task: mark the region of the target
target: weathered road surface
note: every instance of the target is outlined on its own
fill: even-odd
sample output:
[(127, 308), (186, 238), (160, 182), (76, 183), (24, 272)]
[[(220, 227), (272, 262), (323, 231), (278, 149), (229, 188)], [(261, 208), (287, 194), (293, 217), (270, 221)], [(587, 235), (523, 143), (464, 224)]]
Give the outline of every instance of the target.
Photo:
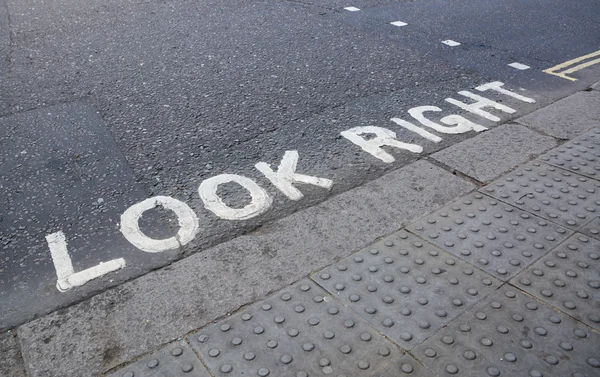
[[(0, 193), (0, 329), (7, 329), (229, 239), (358, 186), (426, 156), (594, 84), (600, 75), (599, 55), (590, 55), (600, 49), (600, 3), (592, 0), (570, 1), (348, 1), (91, 1), (60, 0), (51, 2), (0, 0)], [(160, 207), (141, 211), (140, 201), (153, 208), (157, 203), (182, 211), (179, 215)], [(225, 174), (242, 176), (233, 184)], [(477, 95), (496, 102), (496, 110)], [(134, 223), (142, 211), (138, 233)], [(555, 71), (542, 72), (567, 61)], [(392, 145), (379, 149), (375, 143)]]

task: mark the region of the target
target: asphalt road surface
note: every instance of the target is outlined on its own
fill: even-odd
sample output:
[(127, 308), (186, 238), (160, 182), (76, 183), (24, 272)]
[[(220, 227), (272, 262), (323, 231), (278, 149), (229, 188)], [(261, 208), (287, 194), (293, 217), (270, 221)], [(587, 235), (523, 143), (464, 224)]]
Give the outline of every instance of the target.
[[(0, 329), (10, 328), (238, 235), (259, 230), (262, 225), (374, 179), (402, 166), (593, 84), (600, 76), (600, 52), (600, 2), (593, 0), (455, 0), (380, 1), (348, 0), (292, 1), (209, 1), (57, 0), (51, 2), (0, 0)], [(466, 106), (471, 103), (486, 104), (487, 115)], [(444, 129), (458, 121), (464, 127), (459, 134)], [(396, 145), (373, 149), (374, 140)], [(474, 94), (497, 102), (495, 110)], [(482, 84), (504, 82), (486, 90)]]

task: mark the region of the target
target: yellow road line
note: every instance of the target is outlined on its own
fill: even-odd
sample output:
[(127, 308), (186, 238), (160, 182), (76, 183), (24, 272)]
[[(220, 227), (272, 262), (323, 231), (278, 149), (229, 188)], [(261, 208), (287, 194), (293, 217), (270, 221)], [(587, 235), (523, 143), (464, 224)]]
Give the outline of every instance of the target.
[(577, 81), (577, 79), (568, 76), (566, 75), (580, 70), (590, 66), (596, 64), (600, 63), (600, 59), (595, 59), (575, 66), (565, 70), (561, 72), (556, 72), (562, 69), (570, 66), (574, 64), (596, 56), (600, 56), (600, 50), (597, 51), (580, 57), (579, 57), (557, 65), (542, 71), (545, 73), (551, 74), (565, 79), (573, 81)]

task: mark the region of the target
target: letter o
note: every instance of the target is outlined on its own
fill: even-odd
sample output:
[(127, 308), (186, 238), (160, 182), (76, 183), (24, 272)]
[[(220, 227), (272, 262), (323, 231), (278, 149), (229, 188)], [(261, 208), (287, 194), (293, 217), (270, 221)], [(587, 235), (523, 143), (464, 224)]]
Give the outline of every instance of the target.
[[(204, 203), (205, 207), (219, 217), (228, 220), (246, 220), (259, 215), (268, 210), (271, 206), (272, 200), (266, 191), (251, 179), (243, 176), (232, 174), (223, 174), (204, 180), (200, 185), (198, 191), (201, 198)], [(240, 209), (232, 208), (226, 205), (217, 194), (218, 185), (233, 182), (237, 183), (250, 192), (252, 202)]]
[[(126, 239), (136, 247), (146, 252), (155, 253), (176, 249), (190, 242), (196, 235), (199, 229), (199, 222), (197, 217), (193, 210), (186, 204), (176, 199), (166, 196), (156, 196), (135, 204), (127, 209), (121, 216), (120, 230)], [(174, 212), (177, 216), (180, 228), (176, 236), (165, 239), (154, 239), (147, 236), (139, 229), (139, 219), (145, 211), (156, 208), (157, 206), (161, 206)]]

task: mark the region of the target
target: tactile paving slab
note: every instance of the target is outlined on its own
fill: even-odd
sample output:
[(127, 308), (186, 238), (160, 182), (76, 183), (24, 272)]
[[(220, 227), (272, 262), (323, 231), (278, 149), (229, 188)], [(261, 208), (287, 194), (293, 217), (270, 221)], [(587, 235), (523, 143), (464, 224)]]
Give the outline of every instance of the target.
[(470, 262), (502, 280), (507, 280), (544, 255), (573, 233), (573, 232), (502, 202), (479, 193), (473, 193), (446, 206), (406, 228), (428, 241)]
[(600, 179), (600, 129), (594, 129), (570, 141), (538, 158), (542, 161), (591, 178)]
[(596, 216), (593, 220), (586, 224), (584, 227), (579, 230), (579, 232), (583, 233), (589, 236), (600, 240), (600, 217)]
[(502, 283), (468, 263), (404, 231), (400, 232), (311, 276), (315, 281), (385, 335), (405, 349), (409, 350), (496, 289)]
[(595, 328), (600, 330), (600, 242), (580, 234), (575, 234), (564, 243), (532, 265), (512, 280), (511, 283), (575, 318), (580, 320)]
[(600, 335), (581, 323), (522, 293), (512, 287), (503, 287), (477, 306), (460, 316), (448, 326), (440, 331), (413, 350), (413, 355), (422, 362), (438, 376), (452, 377), (456, 376), (467, 377), (500, 376), (517, 377), (596, 377), (600, 375)]
[(307, 377), (332, 375), (338, 377), (371, 376), (397, 363), (403, 353), (398, 347), (386, 339), (348, 309), (335, 300), (325, 291), (310, 280), (306, 279), (277, 293), (263, 301), (258, 302), (240, 312), (212, 325), (189, 337), (192, 347), (197, 350), (204, 362), (215, 376), (276, 376)]
[(185, 342), (181, 341), (172, 344), (110, 375), (109, 377), (211, 377), (195, 354)]
[(574, 230), (578, 230), (598, 216), (600, 212), (600, 182), (542, 162), (534, 161), (512, 173), (505, 176), (480, 189), (481, 192)]
[(409, 355), (404, 355), (400, 360), (400, 361), (390, 366), (384, 370), (374, 375), (373, 377), (435, 377), (432, 372), (428, 370), (424, 367), (418, 362)]

